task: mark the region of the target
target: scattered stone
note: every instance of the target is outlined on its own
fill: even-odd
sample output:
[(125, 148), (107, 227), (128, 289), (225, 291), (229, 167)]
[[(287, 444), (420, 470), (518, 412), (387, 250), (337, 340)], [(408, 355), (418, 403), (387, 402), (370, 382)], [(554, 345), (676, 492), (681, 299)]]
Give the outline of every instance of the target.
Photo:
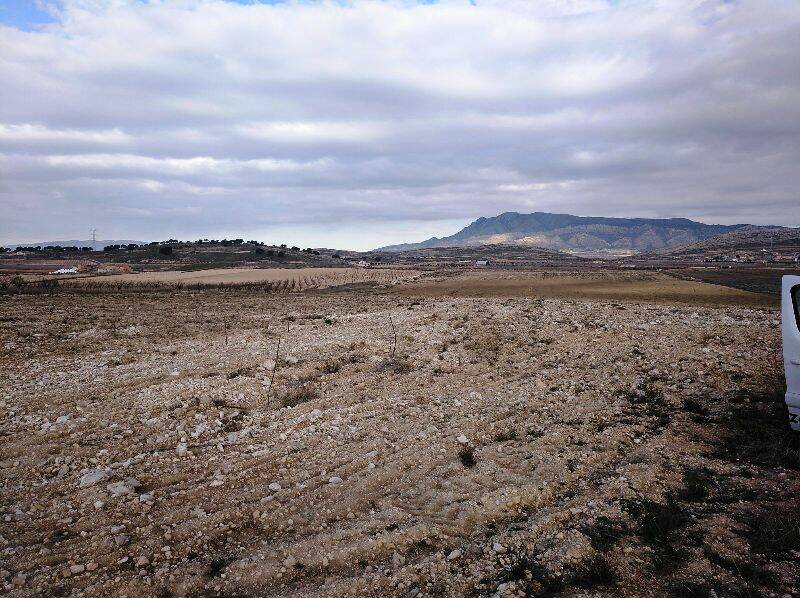
[(96, 485), (96, 484), (107, 480), (109, 476), (105, 470), (94, 469), (96, 470), (91, 470), (81, 476), (79, 483), (79, 488), (87, 488)]
[(281, 486), (278, 482), (274, 482), (268, 485), (269, 490), (274, 491), (276, 492), (281, 490)]
[(114, 497), (132, 494), (135, 489), (141, 486), (140, 482), (134, 478), (126, 478), (128, 479), (112, 483), (107, 485), (107, 489)]

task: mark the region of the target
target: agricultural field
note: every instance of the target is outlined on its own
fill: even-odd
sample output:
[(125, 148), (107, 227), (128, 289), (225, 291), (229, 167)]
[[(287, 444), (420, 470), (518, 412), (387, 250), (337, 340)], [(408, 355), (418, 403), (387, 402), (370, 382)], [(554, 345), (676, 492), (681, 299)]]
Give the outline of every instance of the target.
[[(540, 297), (608, 301), (641, 301), (651, 303), (672, 303), (694, 305), (717, 305), (776, 306), (780, 303), (777, 298), (760, 293), (691, 280), (677, 278), (661, 272), (637, 271), (579, 270), (570, 269), (557, 271), (547, 270), (523, 272), (495, 270), (452, 273), (448, 276), (431, 276), (404, 286), (400, 292), (409, 296), (419, 295), (437, 297)], [(780, 274), (772, 274), (780, 280)]]
[(373, 268), (279, 268), (265, 269), (243, 268), (213, 268), (193, 271), (156, 271), (95, 277), (75, 278), (64, 280), (65, 284), (81, 285), (85, 287), (94, 288), (105, 286), (112, 288), (142, 287), (146, 288), (169, 287), (196, 289), (212, 286), (232, 288), (237, 287), (252, 287), (267, 291), (284, 292), (299, 291), (365, 283), (390, 284), (415, 278), (420, 274), (413, 270)]
[(782, 394), (779, 319), (774, 297), (647, 272), (475, 272), (424, 276), (404, 271), (359, 270), (373, 284), (322, 288), (325, 275), (301, 271), (307, 290), (238, 286), (187, 286), (82, 288), (78, 286), (0, 296), (0, 482), (2, 583), (11, 595), (164, 596), (749, 596), (793, 594), (798, 586), (800, 458), (797, 438), (788, 432)]

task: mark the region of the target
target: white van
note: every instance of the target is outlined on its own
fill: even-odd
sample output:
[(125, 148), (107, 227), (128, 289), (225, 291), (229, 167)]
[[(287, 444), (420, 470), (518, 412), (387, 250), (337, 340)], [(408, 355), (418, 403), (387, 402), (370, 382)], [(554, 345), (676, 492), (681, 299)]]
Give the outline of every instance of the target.
[(792, 276), (788, 275), (782, 277), (782, 327), (784, 362), (787, 389), (784, 397), (788, 407), (791, 429), (800, 431), (800, 276)]

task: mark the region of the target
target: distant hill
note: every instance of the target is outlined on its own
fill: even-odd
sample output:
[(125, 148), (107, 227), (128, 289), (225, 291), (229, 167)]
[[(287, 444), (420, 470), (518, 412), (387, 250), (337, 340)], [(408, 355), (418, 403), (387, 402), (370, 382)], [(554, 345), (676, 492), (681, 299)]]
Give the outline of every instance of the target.
[(763, 257), (772, 261), (777, 257), (784, 258), (800, 256), (800, 229), (781, 227), (760, 227), (750, 226), (682, 246), (662, 249), (640, 256), (641, 259), (661, 259), (666, 257), (678, 259), (709, 259), (726, 257), (730, 259), (738, 257), (744, 260)]
[(466, 266), (474, 267), (483, 262), (492, 267), (535, 267), (545, 265), (562, 265), (571, 264), (580, 265), (586, 261), (583, 257), (543, 248), (521, 245), (509, 245), (493, 244), (491, 245), (478, 245), (466, 247), (439, 247), (385, 252), (381, 251), (367, 252), (353, 254), (369, 262), (395, 265), (400, 264), (418, 267), (462, 267)]
[[(92, 240), (64, 240), (62, 241), (41, 241), (26, 243), (9, 244), (4, 246), (13, 249), (20, 247), (37, 247), (35, 246), (48, 247), (56, 246), (69, 247), (73, 246), (82, 247), (92, 247)], [(144, 244), (148, 241), (124, 240), (102, 240), (98, 239), (95, 243), (98, 250), (102, 250), (106, 246), (110, 245), (135, 244)]]
[(422, 242), (382, 247), (381, 251), (397, 251), (441, 247), (463, 247), (492, 244), (525, 245), (551, 249), (584, 256), (619, 257), (640, 254), (660, 249), (685, 245), (750, 226), (745, 224), (729, 225), (710, 225), (683, 218), (661, 219), (586, 217), (538, 212), (529, 214), (506, 212), (498, 216), (478, 219), (454, 235), (441, 238), (434, 237)]

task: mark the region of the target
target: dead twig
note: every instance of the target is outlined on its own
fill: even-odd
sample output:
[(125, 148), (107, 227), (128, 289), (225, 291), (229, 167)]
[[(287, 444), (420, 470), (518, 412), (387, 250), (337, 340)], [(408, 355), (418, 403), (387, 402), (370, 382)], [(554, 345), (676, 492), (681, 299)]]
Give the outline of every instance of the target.
[(389, 318), (393, 334), (393, 344), (391, 354), (391, 358), (394, 359), (396, 351), (397, 343), (397, 335), (396, 330), (391, 314), (389, 314)]
[[(276, 350), (273, 366), (271, 374), (270, 383), (267, 392), (267, 408), (269, 408), (270, 402), (271, 391), (273, 386), (276, 373), (278, 365), (279, 354), (282, 337), (283, 336), (279, 335)], [(287, 337), (289, 332), (290, 322), (291, 321), (287, 320)]]

